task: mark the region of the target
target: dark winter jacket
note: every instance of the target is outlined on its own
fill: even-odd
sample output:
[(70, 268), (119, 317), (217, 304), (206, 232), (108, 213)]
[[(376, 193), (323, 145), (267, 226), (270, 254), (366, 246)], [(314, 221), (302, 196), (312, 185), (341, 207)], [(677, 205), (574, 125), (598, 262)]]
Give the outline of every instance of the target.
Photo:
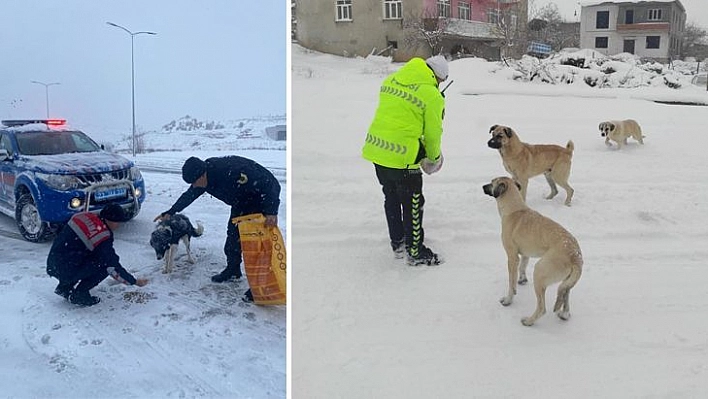
[(237, 156), (206, 158), (207, 187), (196, 187), (192, 186), (180, 196), (173, 206), (166, 213), (172, 215), (183, 210), (205, 192), (222, 201), (238, 211), (260, 212), (266, 215), (277, 215), (280, 202), (280, 184), (269, 170), (252, 160)]
[(47, 273), (61, 281), (74, 281), (77, 274), (87, 275), (81, 270), (88, 267), (98, 271), (102, 269), (115, 279), (123, 283), (132, 285), (136, 283), (136, 279), (122, 267), (113, 247), (114, 240), (113, 233), (97, 215), (89, 212), (75, 214), (55, 238), (47, 259)]

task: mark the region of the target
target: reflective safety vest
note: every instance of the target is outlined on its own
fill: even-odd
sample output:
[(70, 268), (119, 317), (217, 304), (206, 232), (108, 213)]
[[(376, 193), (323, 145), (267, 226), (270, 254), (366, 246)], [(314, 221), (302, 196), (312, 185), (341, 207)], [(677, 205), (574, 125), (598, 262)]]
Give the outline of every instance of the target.
[(382, 166), (399, 169), (418, 168), (419, 162), (416, 158), (422, 142), (427, 158), (434, 160), (440, 156), (444, 99), (438, 88), (437, 81), (433, 72), (421, 58), (413, 58), (396, 72), (385, 79), (379, 92), (379, 105), (366, 137), (362, 152), (363, 158)]
[(110, 238), (111, 234), (110, 230), (97, 215), (89, 212), (84, 212), (73, 215), (67, 224), (75, 233), (84, 244), (88, 250), (92, 251), (100, 244)]

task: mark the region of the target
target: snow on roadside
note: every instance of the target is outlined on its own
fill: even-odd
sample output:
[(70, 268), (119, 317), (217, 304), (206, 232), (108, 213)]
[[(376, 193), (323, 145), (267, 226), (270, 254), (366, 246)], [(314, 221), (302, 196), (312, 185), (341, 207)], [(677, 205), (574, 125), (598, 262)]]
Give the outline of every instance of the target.
[[(217, 284), (210, 282), (210, 276), (222, 270), (225, 265), (223, 250), (229, 207), (205, 194), (183, 212), (195, 223), (199, 220), (205, 227), (204, 235), (191, 241), (196, 262), (193, 266), (187, 263), (184, 247), (180, 246), (174, 273), (162, 274), (163, 261), (158, 261), (148, 242), (154, 226), (152, 219), (170, 206), (187, 187), (178, 173), (144, 172), (148, 196), (139, 215), (115, 232), (117, 252), (123, 265), (136, 276), (149, 278), (150, 283), (142, 288), (116, 284), (109, 278), (91, 291), (103, 300), (92, 308), (77, 308), (53, 293), (57, 281), (45, 274), (45, 262), (51, 243), (34, 244), (0, 235), (0, 252), (3, 256), (0, 271), (0, 311), (3, 315), (3, 327), (0, 331), (0, 352), (4, 353), (0, 376), (4, 397), (15, 398), (44, 397), (147, 398), (183, 397), (284, 398), (286, 387), (286, 311), (284, 306), (264, 307), (243, 303), (240, 298), (247, 288), (246, 281)], [(194, 155), (203, 157), (234, 154), (212, 151), (199, 151), (186, 153), (151, 153), (148, 161), (179, 168), (186, 157)], [(277, 169), (285, 169), (285, 151), (257, 151), (250, 153), (239, 153)], [(286, 240), (287, 184), (283, 180), (279, 224)], [(0, 231), (15, 232), (14, 219), (1, 215)]]

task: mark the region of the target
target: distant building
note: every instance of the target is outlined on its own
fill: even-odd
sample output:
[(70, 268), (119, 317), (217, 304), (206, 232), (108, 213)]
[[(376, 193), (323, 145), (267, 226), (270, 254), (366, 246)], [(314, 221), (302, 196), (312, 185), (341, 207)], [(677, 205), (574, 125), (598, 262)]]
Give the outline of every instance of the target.
[[(414, 56), (428, 57), (434, 52), (461, 56), (471, 55), (494, 59), (498, 59), (502, 50), (514, 46), (519, 32), (525, 30), (528, 11), (528, 0), (303, 0), (298, 0), (294, 10), (297, 23), (297, 41), (304, 47), (322, 52), (345, 56), (365, 56), (372, 54), (391, 56), (395, 61), (406, 61)], [(422, 40), (414, 47), (411, 42), (411, 30), (417, 26), (422, 30), (430, 32), (436, 43), (432, 46)]]
[(279, 141), (285, 141), (287, 137), (286, 130), (286, 125), (275, 125), (277, 126), (267, 127), (266, 130), (266, 136), (274, 140)]
[(679, 58), (682, 46), (682, 36), (685, 29), (686, 17), (685, 9), (679, 0), (630, 0), (618, 1), (584, 0), (581, 4), (580, 44), (582, 48), (593, 49), (607, 55), (613, 55), (624, 52), (633, 54), (665, 63)]

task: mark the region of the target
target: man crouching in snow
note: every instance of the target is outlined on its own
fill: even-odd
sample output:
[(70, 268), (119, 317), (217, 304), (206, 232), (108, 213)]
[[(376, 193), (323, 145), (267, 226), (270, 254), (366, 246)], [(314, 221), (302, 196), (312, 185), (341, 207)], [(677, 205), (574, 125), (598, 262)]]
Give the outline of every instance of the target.
[(110, 275), (119, 282), (129, 285), (136, 285), (141, 287), (147, 284), (148, 279), (136, 279), (122, 267), (113, 246), (113, 231), (128, 219), (122, 208), (115, 204), (109, 204), (97, 215), (90, 212), (83, 212), (72, 216), (67, 225), (55, 238), (47, 259), (47, 274), (58, 279), (59, 283), (54, 292), (67, 299), (73, 304), (81, 306), (91, 306), (100, 302), (100, 298), (90, 295), (89, 291)]

